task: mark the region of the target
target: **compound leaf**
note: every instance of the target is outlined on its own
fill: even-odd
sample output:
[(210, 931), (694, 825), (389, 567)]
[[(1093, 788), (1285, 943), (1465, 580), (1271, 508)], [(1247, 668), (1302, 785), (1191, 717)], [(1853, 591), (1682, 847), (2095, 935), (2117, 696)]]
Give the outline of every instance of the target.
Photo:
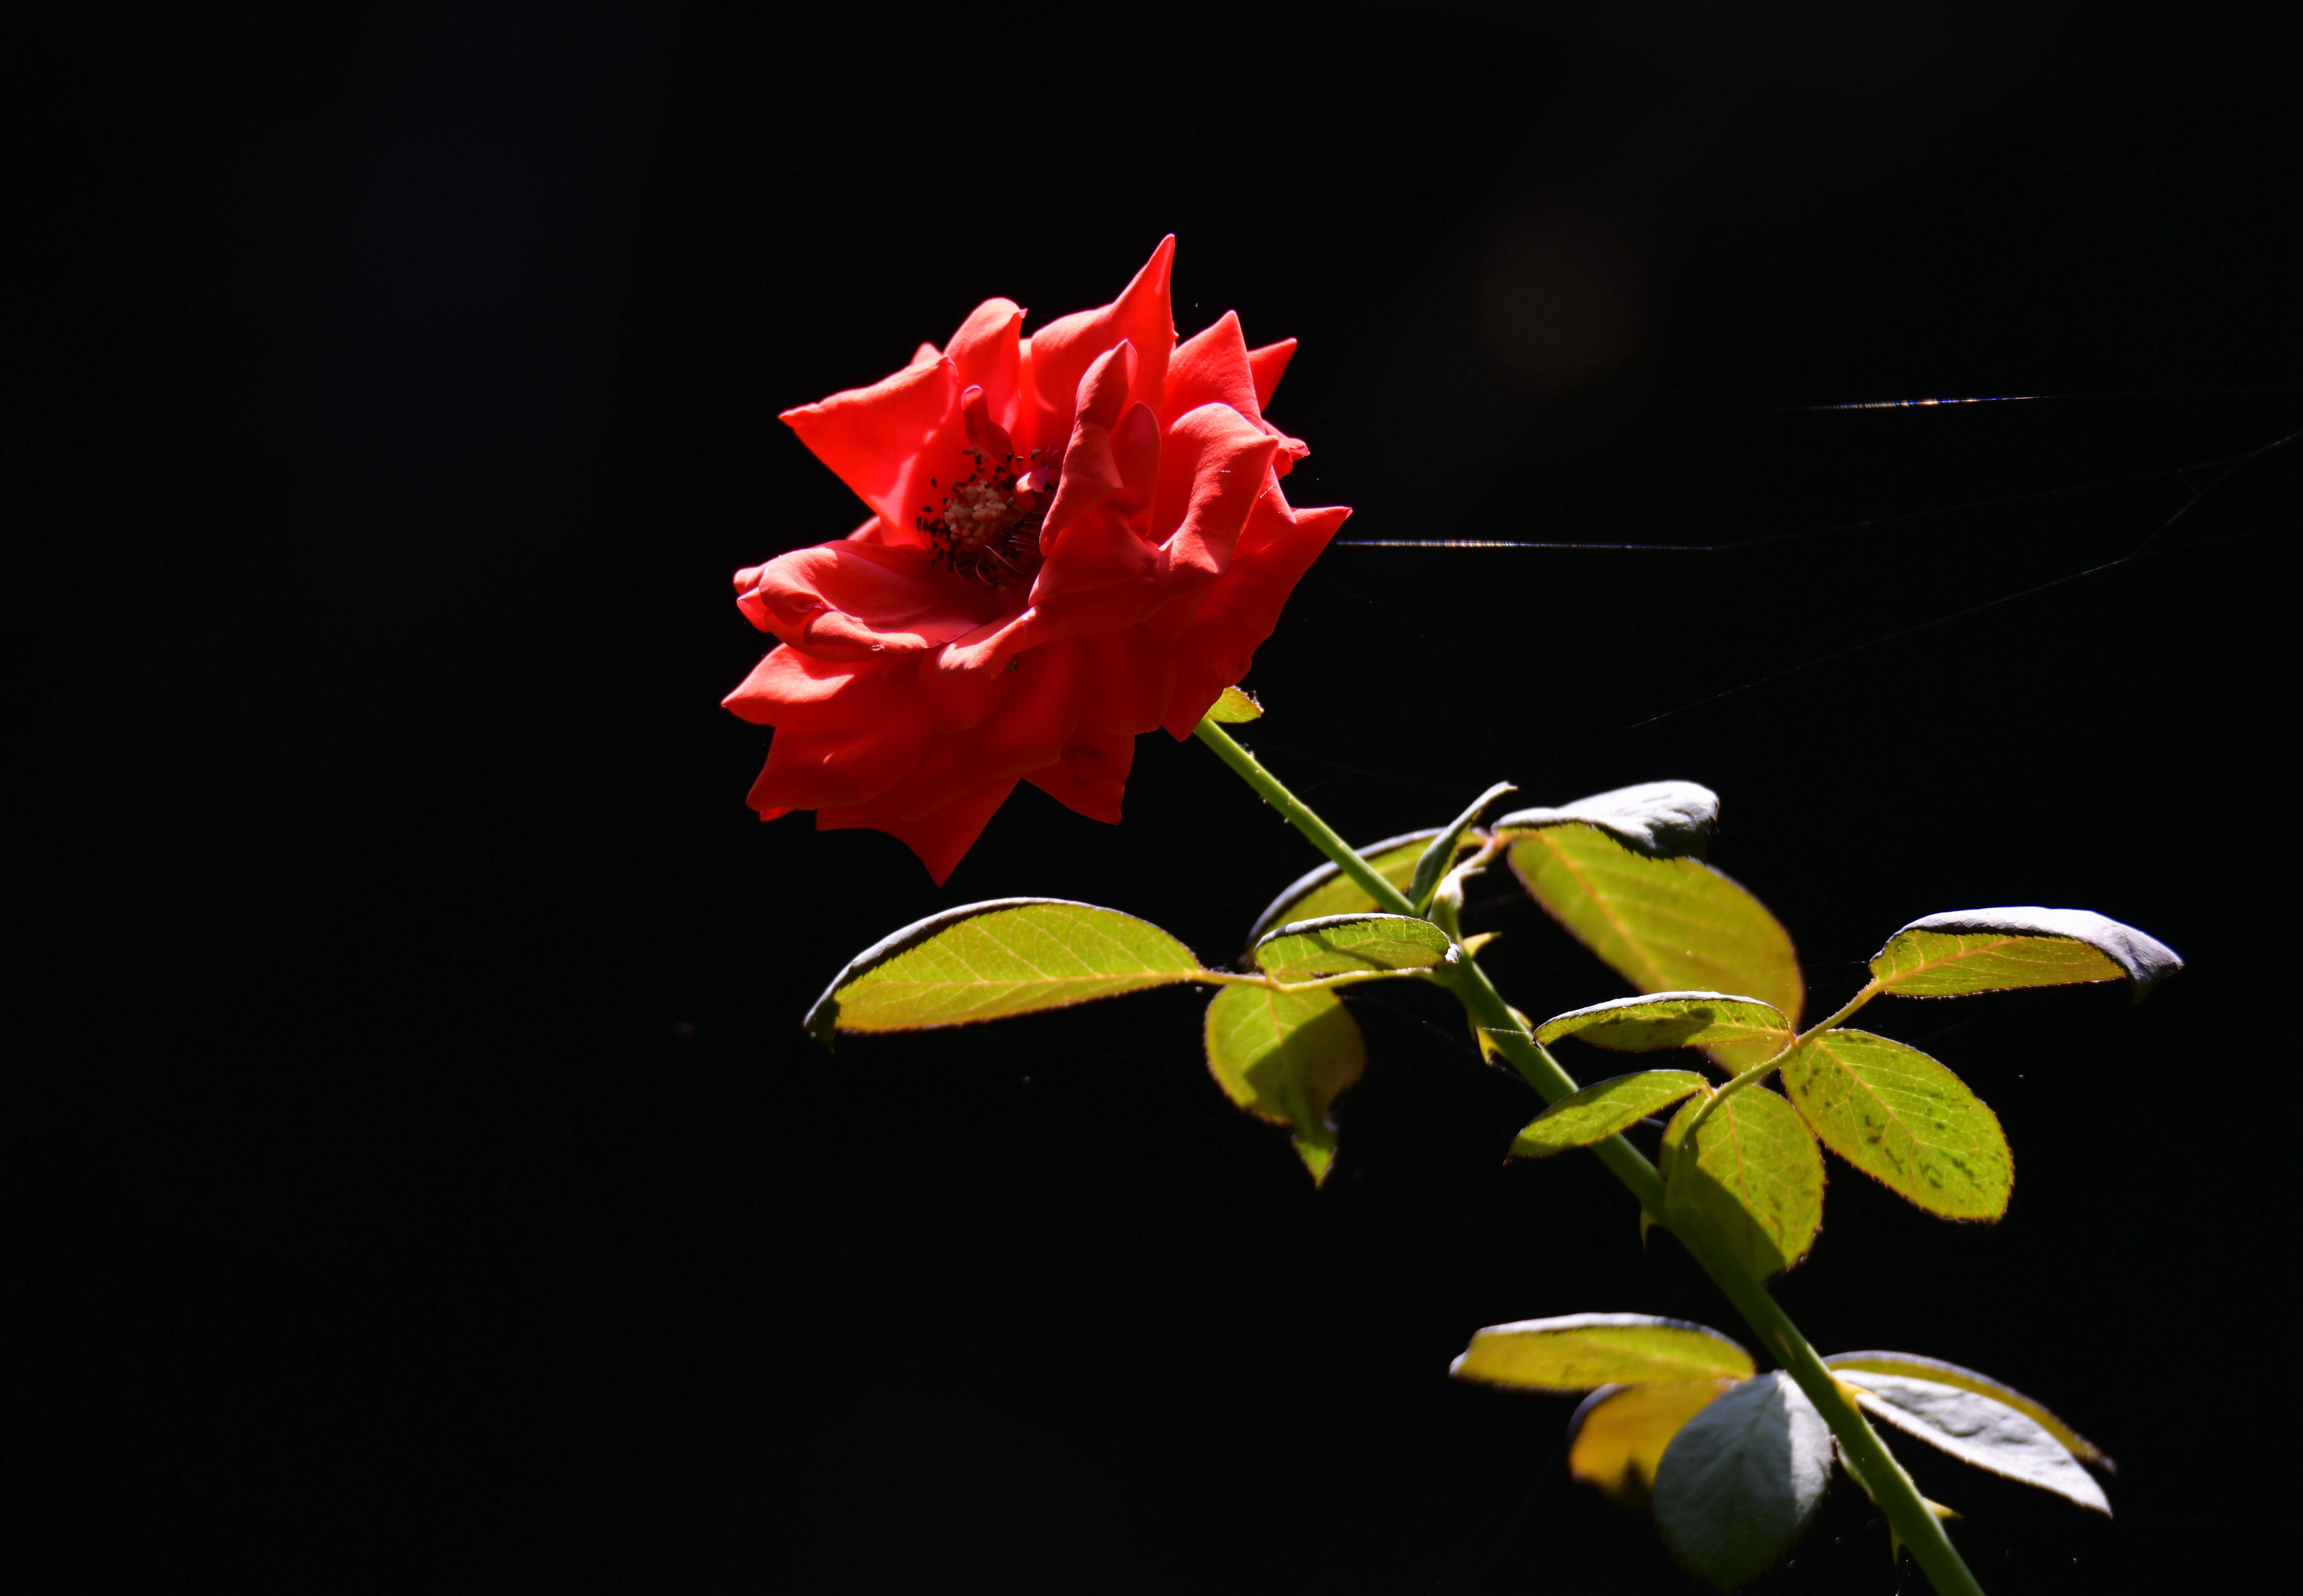
[[(1330, 861), (1310, 870), (1282, 891), (1258, 917), (1247, 936), (1250, 945), (1280, 922), (1375, 911), (1379, 905)], [(1440, 832), (1436, 827), (1390, 837), (1357, 851), (1381, 878), (1405, 893), (1423, 851)], [(1457, 843), (1457, 854), (1476, 844), (1465, 839)]]
[(1177, 940), (1152, 924), (1112, 910), (1062, 900), (1012, 897), (961, 906), (920, 920), (893, 934), (851, 961), (811, 1009), (804, 1023), (811, 1033), (826, 1039), (832, 1031), (883, 1032), (991, 1021), (1205, 977), (1197, 959)]
[(1252, 954), (1258, 966), (1274, 979), (1297, 983), (1327, 975), (1351, 972), (1413, 970), (1455, 962), (1461, 957), (1444, 931), (1428, 920), (1391, 914), (1364, 913), (1331, 916), (1285, 924), (1255, 945)]
[(1870, 962), (1871, 977), (1888, 992), (1905, 996), (1948, 996), (2012, 988), (2130, 979), (2138, 1002), (2155, 984), (2183, 969), (2182, 960), (2164, 945), (2130, 927), (2092, 911), (2023, 906), (1953, 911), (1923, 917), (1899, 930)]
[(1707, 991), (1683, 991), (1617, 999), (1563, 1013), (1545, 1021), (1535, 1035), (1544, 1046), (1568, 1035), (1614, 1051), (1638, 1052), (1728, 1043), (1771, 1043), (1777, 1051), (1791, 1041), (1793, 1029), (1779, 1009), (1759, 1000)]
[(1996, 1220), (2006, 1212), (2014, 1176), (2012, 1153), (1995, 1115), (1956, 1075), (1935, 1059), (1906, 1045), (1861, 1030), (1843, 1029), (1811, 1036), (1785, 1058), (1779, 1071), (1786, 1093), (1826, 1146), (1857, 1168), (1924, 1210), (1949, 1219)]
[(1362, 1076), (1365, 1067), (1365, 1042), (1357, 1023), (1335, 995), (1317, 987), (1291, 991), (1240, 984), (1219, 991), (1207, 1012), (1203, 1034), (1208, 1063), (1215, 1079), (1236, 1105), (1262, 1120), (1292, 1127), (1295, 1148), (1317, 1183), (1323, 1181), (1333, 1159), (1337, 1138), (1329, 1113), (1336, 1099)]
[(1833, 1457), (1830, 1432), (1820, 1415), (1785, 1373), (1774, 1371), (1742, 1382), (1712, 1400), (1682, 1426), (1664, 1451), (1654, 1479), (1654, 1516), (1668, 1548), (1688, 1569), (1725, 1592), (1747, 1583), (1767, 1569), (1794, 1543), (1812, 1520), (1826, 1491)]
[(1596, 1083), (1553, 1104), (1519, 1132), (1510, 1151), (1510, 1156), (1540, 1158), (1592, 1145), (1690, 1096), (1709, 1091), (1702, 1076), (1685, 1071), (1650, 1071), (1623, 1076)]
[(1825, 1178), (1820, 1152), (1801, 1115), (1782, 1096), (1754, 1085), (1721, 1098), (1688, 1144), (1689, 1128), (1708, 1099), (1688, 1103), (1666, 1127), (1662, 1147), (1669, 1205), (1691, 1205), (1709, 1220), (1738, 1257), (1763, 1281), (1791, 1267), (1807, 1254), (1820, 1226)]
[(1756, 1367), (1747, 1350), (1731, 1339), (1700, 1323), (1641, 1315), (1583, 1314), (1494, 1325), (1479, 1331), (1448, 1371), (1456, 1378), (1534, 1391), (1573, 1393), (1604, 1385), (1747, 1378)]
[(2080, 1460), (2116, 1473), (2116, 1466), (2109, 1457), (2042, 1404), (1987, 1375), (1948, 1362), (1919, 1355), (1885, 1351), (1863, 1351), (1832, 1355), (1821, 1360), (1835, 1370), (1899, 1375), (1925, 1380), (1987, 1396), (2030, 1417)]
[(1926, 1379), (1843, 1367), (1835, 1372), (1843, 1383), (1855, 1389), (1858, 1402), (1868, 1413), (1977, 1467), (2048, 1491), (2107, 1516), (2112, 1511), (2103, 1490), (2064, 1444), (2027, 1413), (1981, 1391)]
[(1640, 1510), (1650, 1507), (1657, 1472), (1662, 1455), (1676, 1433), (1693, 1416), (1737, 1382), (1721, 1379), (1603, 1387), (1589, 1395), (1571, 1418), (1568, 1432), (1568, 1461), (1573, 1477), (1592, 1485), (1622, 1506)]
[[(1657, 858), (1626, 845), (1610, 832), (1590, 823), (1559, 823), (1535, 829), (1511, 844), (1507, 856), (1514, 872), (1533, 897), (1572, 934), (1638, 990), (1649, 995), (1695, 990), (1742, 994), (1772, 1005), (1795, 1026), (1805, 992), (1790, 936), (1757, 899), (1733, 880), (1692, 857)], [(1728, 1068), (1743, 1069), (1772, 1054), (1767, 1041), (1708, 1044), (1711, 1057)]]

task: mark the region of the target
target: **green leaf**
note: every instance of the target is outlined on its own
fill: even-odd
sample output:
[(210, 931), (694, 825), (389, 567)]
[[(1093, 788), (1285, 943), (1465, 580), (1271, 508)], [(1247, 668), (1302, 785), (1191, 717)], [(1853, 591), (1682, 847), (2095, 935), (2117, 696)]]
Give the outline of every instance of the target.
[(1203, 1037), (1211, 1072), (1234, 1104), (1261, 1119), (1292, 1127), (1295, 1150), (1318, 1183), (1323, 1181), (1335, 1155), (1336, 1137), (1329, 1113), (1336, 1099), (1362, 1076), (1365, 1067), (1365, 1044), (1357, 1023), (1335, 995), (1317, 987), (1289, 991), (1241, 984), (1219, 991), (1207, 1012)]
[(1668, 781), (1639, 785), (1590, 796), (1556, 809), (1531, 808), (1504, 816), (1489, 829), (1497, 836), (1520, 835), (1562, 824), (1586, 824), (1604, 829), (1632, 850), (1655, 857), (1704, 856), (1717, 825), (1720, 802), (1714, 792), (1695, 783)]
[(804, 1021), (811, 1034), (827, 1039), (832, 1031), (882, 1032), (986, 1021), (1206, 977), (1197, 960), (1178, 940), (1148, 922), (1106, 908), (1055, 899), (1010, 898), (961, 906), (922, 920), (884, 939), (850, 962), (813, 1007)]
[(1925, 1380), (1987, 1396), (2030, 1417), (2080, 1460), (2116, 1473), (2113, 1459), (2039, 1402), (1982, 1373), (1944, 1361), (1919, 1355), (1884, 1351), (1862, 1351), (1833, 1355), (1821, 1360), (1829, 1367), (1838, 1370), (1899, 1375)]
[(1448, 826), (1436, 832), (1417, 860), (1405, 895), (1420, 913), (1428, 910), (1443, 875), (1455, 860), (1464, 835), (1488, 806), (1504, 794), (1517, 790), (1510, 783), (1497, 783), (1490, 786)]
[[(1649, 994), (1698, 990), (1741, 994), (1774, 1005), (1795, 1027), (1805, 994), (1791, 938), (1772, 915), (1744, 888), (1695, 858), (1656, 858), (1633, 850), (1595, 824), (1565, 823), (1542, 827), (1512, 843), (1508, 855), (1513, 869), (1533, 897), (1575, 937), (1638, 990)], [(1717, 1062), (1731, 1069), (1747, 1068), (1772, 1052), (1764, 1041), (1714, 1043), (1706, 1049)]]
[(1730, 1378), (1662, 1383), (1606, 1386), (1591, 1393), (1571, 1417), (1568, 1432), (1568, 1461), (1573, 1477), (1594, 1486), (1623, 1507), (1644, 1511), (1651, 1503), (1656, 1475), (1662, 1455), (1680, 1428), (1722, 1393), (1738, 1383)]
[(2046, 1490), (2107, 1516), (2112, 1509), (2101, 1487), (2062, 1441), (2029, 1415), (1988, 1395), (1964, 1387), (1898, 1374), (1841, 1368), (1835, 1372), (1843, 1383), (1855, 1389), (1858, 1402), (1866, 1412), (1977, 1467)]
[(1476, 1331), (1467, 1350), (1451, 1364), (1449, 1373), (1456, 1378), (1528, 1390), (1570, 1394), (1604, 1385), (1749, 1377), (1756, 1367), (1745, 1348), (1722, 1333), (1696, 1323), (1632, 1314), (1583, 1314), (1495, 1325)]
[(2138, 930), (2091, 911), (2025, 906), (1954, 911), (1923, 917), (1896, 933), (1869, 963), (1872, 978), (1889, 992), (1903, 996), (1951, 996), (1993, 990), (2126, 979), (2133, 981), (2135, 1001), (2184, 966), (2175, 952)]
[(1681, 1427), (1662, 1455), (1654, 1483), (1654, 1514), (1666, 1544), (1683, 1565), (1725, 1592), (1759, 1575), (1796, 1542), (1818, 1510), (1828, 1485), (1833, 1452), (1829, 1428), (1804, 1395), (1782, 1372), (1771, 1372), (1745, 1382), (1717, 1397)]
[(1461, 957), (1444, 931), (1428, 920), (1390, 914), (1364, 913), (1338, 915), (1288, 923), (1257, 943), (1252, 955), (1260, 968), (1277, 979), (1291, 983), (1346, 972), (1416, 970), (1457, 961)]
[(1640, 1052), (1725, 1043), (1771, 1043), (1777, 1051), (1793, 1040), (1793, 1029), (1780, 1010), (1762, 1001), (1708, 991), (1684, 991), (1617, 999), (1559, 1014), (1544, 1022), (1535, 1036), (1545, 1046), (1568, 1035), (1614, 1051)]
[(1207, 718), (1219, 724), (1244, 724), (1260, 718), (1263, 713), (1260, 701), (1236, 685), (1225, 689), (1217, 701), (1207, 712)]
[(1764, 1280), (1792, 1267), (1806, 1255), (1820, 1225), (1825, 1178), (1821, 1157), (1811, 1133), (1792, 1105), (1774, 1093), (1754, 1085), (1722, 1097), (1687, 1147), (1688, 1128), (1708, 1098), (1687, 1104), (1666, 1127), (1662, 1147), (1670, 1208), (1690, 1205), (1708, 1218), (1734, 1254), (1758, 1276)]
[(1709, 1090), (1702, 1077), (1690, 1071), (1653, 1071), (1623, 1076), (1596, 1083), (1553, 1104), (1518, 1133), (1510, 1152), (1510, 1156), (1540, 1158), (1596, 1144), (1686, 1096)]
[[(1312, 869), (1287, 886), (1260, 914), (1248, 936), (1250, 945), (1284, 920), (1296, 920), (1371, 911), (1378, 907), (1369, 895), (1329, 862)], [(1381, 878), (1405, 892), (1426, 845), (1440, 833), (1434, 828), (1408, 833), (1376, 843), (1357, 851)], [(1476, 844), (1466, 842), (1458, 844), (1458, 853)]]
[(1954, 1073), (1933, 1058), (1898, 1041), (1845, 1028), (1811, 1036), (1785, 1058), (1778, 1072), (1787, 1094), (1826, 1147), (1915, 1205), (1946, 1219), (1997, 1220), (2006, 1212), (2013, 1180), (2012, 1155), (1995, 1115)]

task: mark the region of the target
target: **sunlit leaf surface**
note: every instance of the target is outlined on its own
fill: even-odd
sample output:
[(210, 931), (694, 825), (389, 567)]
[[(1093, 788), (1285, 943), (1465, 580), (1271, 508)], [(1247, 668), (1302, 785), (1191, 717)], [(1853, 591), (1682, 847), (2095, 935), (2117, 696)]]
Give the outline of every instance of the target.
[(1716, 1398), (1682, 1426), (1664, 1451), (1653, 1484), (1654, 1516), (1666, 1544), (1685, 1567), (1725, 1592), (1751, 1581), (1787, 1551), (1810, 1523), (1826, 1492), (1833, 1454), (1830, 1433), (1823, 1419), (1787, 1375), (1773, 1371), (1743, 1382)]
[(2101, 1487), (2062, 1441), (2029, 1415), (1983, 1392), (1924, 1379), (1841, 1367), (1835, 1371), (1843, 1382), (1856, 1389), (1859, 1403), (1868, 1413), (1975, 1466), (2060, 1495), (2107, 1516), (2112, 1509)]
[(1624, 1507), (1644, 1510), (1650, 1505), (1658, 1466), (1669, 1442), (1690, 1419), (1737, 1382), (1731, 1378), (1607, 1387), (1592, 1393), (1570, 1421), (1568, 1458), (1573, 1477), (1592, 1485)]
[(1771, 1044), (1778, 1050), (1792, 1039), (1793, 1029), (1784, 1013), (1769, 1003), (1709, 991), (1684, 991), (1618, 999), (1560, 1014), (1544, 1022), (1536, 1036), (1544, 1046), (1568, 1036), (1615, 1051), (1637, 1052), (1732, 1043)]
[(1455, 953), (1447, 934), (1428, 920), (1390, 914), (1351, 914), (1288, 923), (1258, 943), (1252, 953), (1257, 966), (1278, 980), (1295, 982), (1345, 972), (1411, 970), (1451, 962)]
[(1295, 1149), (1316, 1181), (1323, 1181), (1333, 1159), (1337, 1141), (1329, 1113), (1336, 1098), (1363, 1074), (1365, 1045), (1357, 1023), (1336, 995), (1318, 987), (1286, 992), (1255, 986), (1233, 986), (1218, 992), (1208, 1011), (1203, 1031), (1210, 1071), (1236, 1105), (1261, 1119), (1292, 1127)]
[(1894, 1374), (1926, 1380), (1987, 1396), (2029, 1416), (2082, 1461), (2115, 1469), (2110, 1457), (2037, 1400), (1975, 1370), (1920, 1355), (1886, 1351), (1862, 1351), (1833, 1355), (1822, 1360), (1835, 1370)]
[(1935, 1059), (1906, 1045), (1857, 1029), (1835, 1029), (1807, 1038), (1784, 1061), (1779, 1074), (1786, 1092), (1826, 1147), (1924, 1210), (1949, 1219), (1997, 1220), (2006, 1211), (2013, 1180), (2013, 1157), (1995, 1113), (1954, 1074)]
[[(1772, 1005), (1795, 1026), (1803, 1003), (1803, 983), (1789, 935), (1748, 891), (1695, 858), (1653, 858), (1624, 845), (1607, 831), (1585, 823), (1546, 826), (1512, 844), (1507, 856), (1514, 872), (1539, 903), (1606, 963), (1641, 993), (1705, 991), (1744, 995)], [(1710, 1056), (1729, 1068), (1746, 1068), (1769, 1055), (1769, 1044), (1763, 1040), (1710, 1044)]]
[(811, 1010), (805, 1022), (811, 1033), (890, 1031), (991, 1021), (1186, 980), (1202, 974), (1199, 962), (1181, 943), (1152, 924), (1111, 910), (1060, 900), (1017, 898), (966, 905), (930, 917), (895, 933), (850, 962)]
[(1712, 1222), (1734, 1254), (1761, 1280), (1781, 1273), (1805, 1256), (1820, 1225), (1825, 1178), (1820, 1151), (1796, 1110), (1780, 1096), (1752, 1086), (1724, 1098), (1694, 1135), (1693, 1146), (1685, 1145), (1690, 1125), (1705, 1099), (1686, 1104), (1666, 1129), (1663, 1143), (1672, 1204), (1691, 1203)]
[(2172, 950), (2137, 929), (2091, 911), (2025, 906), (1954, 911), (1925, 917), (1899, 930), (1870, 962), (1871, 976), (1893, 994), (1908, 996), (1948, 996), (2021, 987), (2131, 979), (2138, 1000), (2156, 983), (2181, 970), (2183, 962)]
[(1691, 1322), (1628, 1314), (1585, 1314), (1495, 1325), (1476, 1331), (1469, 1347), (1449, 1367), (1456, 1378), (1525, 1390), (1560, 1393), (1580, 1392), (1605, 1384), (1664, 1382), (1750, 1376), (1755, 1365), (1745, 1348), (1720, 1332)]
[(1688, 1096), (1708, 1089), (1702, 1077), (1690, 1071), (1653, 1071), (1618, 1077), (1587, 1087), (1554, 1104), (1519, 1132), (1511, 1148), (1511, 1156), (1541, 1158), (1571, 1149), (1590, 1146)]

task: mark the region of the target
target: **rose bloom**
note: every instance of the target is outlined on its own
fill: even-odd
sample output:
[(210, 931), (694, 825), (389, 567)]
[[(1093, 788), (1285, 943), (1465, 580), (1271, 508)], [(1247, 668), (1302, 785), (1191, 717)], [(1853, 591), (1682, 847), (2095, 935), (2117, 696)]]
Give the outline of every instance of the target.
[(1114, 302), (1020, 335), (1024, 311), (1002, 298), (980, 305), (941, 350), (924, 344), (907, 366), (879, 382), (787, 412), (780, 419), (867, 504), (872, 517), (845, 539), (793, 551), (736, 574), (739, 609), (780, 643), (724, 703), (740, 718), (777, 729), (749, 802), (767, 819), (813, 808), (820, 829), (876, 827), (906, 842), (941, 886), (1020, 779), (1081, 814), (1116, 824), (1136, 735), (1160, 727), (1184, 739), (1222, 691), (1244, 676), (1294, 586), (1349, 514), (1339, 507), (1298, 512), (1284, 498), (1280, 481), (1307, 449), (1262, 419), (1295, 341), (1250, 349), (1232, 313), (1179, 345), (1171, 324), (1169, 238)]

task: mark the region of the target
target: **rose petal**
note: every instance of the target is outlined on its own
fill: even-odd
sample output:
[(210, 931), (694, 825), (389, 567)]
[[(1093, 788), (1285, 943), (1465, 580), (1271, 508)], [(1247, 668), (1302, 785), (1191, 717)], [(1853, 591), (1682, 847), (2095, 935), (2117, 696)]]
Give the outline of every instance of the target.
[(739, 686), (721, 701), (723, 706), (751, 724), (784, 727), (807, 732), (841, 731), (894, 713), (919, 689), (915, 657), (848, 662), (817, 659), (783, 643), (764, 657)]
[(1290, 339), (1249, 351), (1247, 357), (1253, 377), (1259, 416), (1269, 407), (1273, 394), (1297, 346), (1297, 340)]
[(1178, 741), (1186, 736), (1223, 690), (1246, 676), (1256, 648), (1269, 637), (1292, 590), (1351, 512), (1339, 506), (1296, 512), (1287, 506), (1274, 484), (1257, 502), (1228, 568), (1209, 591), (1177, 646), (1177, 678), (1165, 727)]
[(807, 447), (886, 522), (908, 528), (918, 512), (910, 487), (913, 463), (947, 422), (957, 416), (958, 385), (949, 360), (910, 365), (871, 386), (840, 392), (817, 403), (797, 407), (780, 416)]
[(1007, 601), (994, 590), (953, 577), (919, 550), (846, 541), (796, 550), (737, 574), (739, 608), (755, 625), (819, 659), (850, 660), (933, 648), (980, 626)]
[(893, 787), (917, 767), (936, 738), (924, 701), (915, 697), (890, 713), (862, 727), (831, 732), (811, 732), (786, 727), (775, 732), (764, 767), (748, 799), (755, 808), (788, 810), (856, 804), (869, 801)]
[(1172, 638), (1182, 628), (1199, 596), (1226, 568), (1253, 506), (1265, 487), (1278, 443), (1235, 408), (1213, 401), (1194, 409), (1172, 424), (1163, 449), (1154, 528), (1163, 548), (1163, 616), (1174, 615), (1164, 634)]
[(1126, 781), (1131, 769), (1135, 738), (1100, 732), (1082, 726), (1056, 765), (1026, 773), (1024, 777), (1078, 814), (1111, 824), (1119, 824)]
[(1020, 327), (1024, 312), (1011, 301), (995, 297), (978, 307), (950, 340), (947, 352), (955, 368), (958, 389), (983, 388), (991, 417), (1004, 430), (1015, 429), (1019, 405)]
[(1171, 651), (1140, 627), (1087, 635), (1077, 641), (1084, 652), (1084, 694), (1080, 708), (1081, 725), (1108, 735), (1131, 736), (1162, 726), (1177, 668)]
[(940, 740), (889, 801), (906, 817), (929, 813), (981, 783), (1015, 777), (1058, 760), (1078, 724), (1086, 691), (1084, 651), (1078, 642), (1065, 640), (1020, 656), (1012, 676), (1014, 685), (991, 714), (978, 727)]
[(1072, 433), (1082, 377), (1095, 358), (1124, 340), (1133, 343), (1138, 356), (1127, 398), (1157, 405), (1163, 393), (1168, 354), (1176, 343), (1168, 292), (1175, 239), (1166, 238), (1118, 298), (1105, 307), (1057, 318), (1035, 332), (1030, 340), (1031, 383), (1037, 423), (1029, 429), (1032, 443), (1043, 446), (1059, 442)]

